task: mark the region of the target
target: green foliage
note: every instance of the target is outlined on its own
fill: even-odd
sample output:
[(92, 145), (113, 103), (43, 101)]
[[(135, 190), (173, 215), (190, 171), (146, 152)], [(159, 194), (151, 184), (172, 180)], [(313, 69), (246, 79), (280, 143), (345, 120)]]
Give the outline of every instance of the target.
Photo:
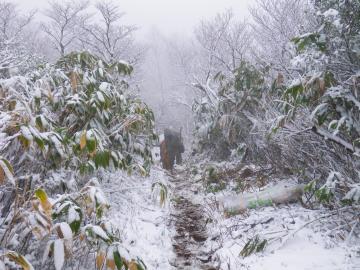
[(308, 198), (310, 198), (314, 197), (318, 203), (323, 204), (321, 205), (327, 206), (331, 203), (334, 198), (334, 190), (328, 187), (330, 186), (324, 185), (319, 187), (317, 184), (318, 180), (314, 180), (305, 185), (304, 190), (305, 193)]
[(168, 196), (168, 191), (167, 186), (160, 182), (157, 182), (152, 184), (152, 191), (155, 192), (153, 191), (157, 190), (159, 194), (159, 201), (161, 206), (164, 206), (166, 202), (166, 200)]
[(285, 96), (291, 96), (291, 97), (295, 102), (297, 101), (299, 96), (304, 93), (304, 88), (302, 84), (300, 83), (296, 83), (298, 84), (293, 85), (286, 89), (286, 91), (284, 93)]
[(68, 197), (58, 201), (53, 205), (53, 209), (52, 218), (53, 220), (61, 222), (63, 221), (67, 222), (72, 230), (73, 234), (76, 235), (80, 232), (80, 227), (82, 223), (83, 219), (83, 212), (81, 208), (77, 202), (72, 199)]
[(333, 197), (333, 193), (328, 189), (324, 187), (321, 188), (315, 191), (315, 195), (319, 202), (323, 204), (329, 204), (332, 197)]
[(292, 41), (296, 45), (298, 52), (302, 52), (305, 51), (306, 48), (312, 45), (315, 45), (319, 51), (320, 50), (321, 52), (325, 52), (326, 48), (326, 44), (319, 33), (311, 33), (298, 37), (293, 38)]
[(205, 171), (206, 175), (207, 174), (206, 178), (207, 176), (207, 182), (213, 183), (218, 181), (218, 176), (216, 170), (216, 168), (209, 166), (211, 167), (208, 167)]
[(242, 250), (241, 249), (240, 256), (245, 257), (250, 256), (251, 254), (260, 252), (264, 250), (267, 244), (267, 240), (265, 239), (260, 239), (259, 235), (256, 235), (256, 236), (252, 238), (247, 242)]
[(238, 91), (250, 91), (255, 95), (259, 95), (261, 92), (263, 88), (264, 80), (263, 76), (255, 67), (251, 65), (246, 62), (242, 62), (239, 67), (235, 70), (235, 77), (234, 88)]
[(209, 166), (205, 171), (205, 189), (207, 193), (214, 193), (214, 194), (225, 189), (226, 187), (226, 183), (221, 179), (217, 170), (215, 167)]
[(239, 211), (232, 209), (226, 209), (224, 213), (226, 217), (231, 217), (239, 214)]
[(249, 203), (248, 208), (251, 209), (255, 209), (260, 207), (271, 206), (273, 205), (273, 203), (271, 199), (261, 200), (263, 199), (257, 199), (259, 200), (255, 200), (249, 201)]
[(226, 188), (226, 183), (222, 181), (217, 182), (219, 183), (207, 183), (206, 186), (206, 192), (208, 193), (212, 193), (214, 194), (223, 190)]

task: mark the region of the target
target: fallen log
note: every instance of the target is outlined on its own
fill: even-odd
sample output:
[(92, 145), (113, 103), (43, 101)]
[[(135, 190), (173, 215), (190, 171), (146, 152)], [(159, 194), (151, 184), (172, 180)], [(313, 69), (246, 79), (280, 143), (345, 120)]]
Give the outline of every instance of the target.
[(282, 183), (266, 189), (265, 190), (253, 193), (247, 193), (239, 195), (229, 197), (225, 197), (221, 199), (219, 205), (220, 209), (224, 211), (225, 215), (229, 216), (239, 214), (247, 210), (248, 209), (252, 209), (279, 204), (282, 204), (296, 202), (300, 199), (303, 193), (304, 189), (304, 185), (298, 185)]

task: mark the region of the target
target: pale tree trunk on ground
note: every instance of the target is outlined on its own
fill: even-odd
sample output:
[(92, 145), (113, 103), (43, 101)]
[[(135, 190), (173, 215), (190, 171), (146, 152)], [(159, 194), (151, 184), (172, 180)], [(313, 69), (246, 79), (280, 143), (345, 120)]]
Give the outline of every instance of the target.
[(221, 199), (219, 204), (221, 209), (228, 215), (232, 215), (242, 213), (248, 209), (252, 209), (267, 206), (297, 202), (301, 197), (303, 193), (304, 187), (303, 185), (297, 185), (287, 184), (282, 183), (266, 189), (265, 190), (253, 193), (246, 193), (239, 195), (231, 197), (226, 197)]

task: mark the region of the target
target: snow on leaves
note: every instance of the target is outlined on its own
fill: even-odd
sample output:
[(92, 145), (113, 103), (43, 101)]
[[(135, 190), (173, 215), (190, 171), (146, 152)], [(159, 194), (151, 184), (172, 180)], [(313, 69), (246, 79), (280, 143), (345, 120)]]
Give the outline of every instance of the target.
[[(0, 143), (0, 184), (11, 183), (15, 188), (15, 181), (32, 181), (32, 186), (26, 187), (27, 196), (21, 197), (23, 206), (17, 209), (15, 204), (11, 205), (10, 219), (17, 222), (15, 226), (8, 226), (3, 230), (8, 236), (25, 237), (26, 232), (36, 237), (23, 239), (33, 243), (32, 248), (43, 249), (40, 242), (47, 240), (42, 264), (46, 266), (51, 260), (56, 269), (62, 269), (75, 252), (89, 252), (93, 249), (100, 248), (105, 251), (106, 264), (111, 269), (129, 268), (132, 264), (139, 265), (138, 269), (142, 269), (141, 263), (132, 261), (130, 257), (124, 258), (113, 246), (119, 246), (117, 232), (110, 229), (106, 222), (106, 211), (110, 206), (97, 179), (90, 177), (97, 169), (111, 167), (130, 171), (137, 170), (144, 175), (148, 174), (152, 158), (150, 149), (156, 137), (154, 130), (154, 115), (147, 105), (129, 95), (126, 90), (130, 87), (122, 76), (130, 75), (132, 67), (125, 62), (108, 64), (89, 53), (73, 53), (62, 58), (54, 65), (41, 66), (27, 77), (12, 78), (0, 81), (0, 95), (4, 98), (1, 104), (0, 122), (5, 124), (0, 126), (0, 137), (5, 139)], [(23, 262), (21, 255), (14, 255), (11, 259), (19, 261), (19, 265), (27, 269), (32, 269)], [(66, 184), (68, 175), (72, 180), (71, 188)], [(47, 194), (59, 193), (60, 188), (63, 192), (52, 198)], [(53, 190), (45, 191), (44, 186), (50, 186)], [(87, 184), (81, 183), (84, 179), (90, 179)], [(48, 180), (57, 185), (47, 185)], [(42, 185), (34, 191), (31, 187)], [(9, 238), (7, 243), (17, 243)]]
[(5, 184), (7, 179), (12, 185), (15, 185), (14, 172), (13, 168), (9, 162), (9, 161), (4, 158), (3, 159), (0, 155), (0, 185)]
[(360, 124), (358, 120), (360, 111), (358, 90), (359, 92), (359, 76), (358, 72), (360, 65), (360, 61), (358, 48), (359, 32), (360, 28), (359, 22), (360, 6), (358, 1), (352, 1), (332, 0), (330, 1), (320, 1), (316, 4), (317, 14), (320, 23), (316, 32), (305, 34), (294, 38), (293, 41), (297, 47), (299, 54), (297, 61), (301, 58), (302, 63), (301, 72), (301, 83), (296, 86), (290, 85), (286, 92), (287, 100), (297, 106), (308, 105), (316, 107), (313, 113), (314, 123), (320, 126), (325, 125), (334, 135), (346, 140), (349, 143), (356, 143), (360, 135)]

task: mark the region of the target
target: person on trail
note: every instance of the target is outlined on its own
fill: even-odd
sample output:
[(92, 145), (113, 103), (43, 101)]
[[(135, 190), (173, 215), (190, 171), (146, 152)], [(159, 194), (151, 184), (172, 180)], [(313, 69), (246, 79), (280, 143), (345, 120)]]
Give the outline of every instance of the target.
[(160, 144), (160, 156), (163, 168), (167, 170), (171, 170), (172, 168), (172, 166), (170, 160), (169, 153), (168, 153), (165, 141), (164, 139)]
[(178, 132), (169, 129), (165, 129), (164, 132), (164, 139), (160, 144), (160, 156), (162, 164), (164, 169), (168, 170), (172, 170), (175, 163), (180, 165), (182, 162), (182, 158), (181, 154), (184, 153), (185, 149), (182, 141), (181, 130)]

